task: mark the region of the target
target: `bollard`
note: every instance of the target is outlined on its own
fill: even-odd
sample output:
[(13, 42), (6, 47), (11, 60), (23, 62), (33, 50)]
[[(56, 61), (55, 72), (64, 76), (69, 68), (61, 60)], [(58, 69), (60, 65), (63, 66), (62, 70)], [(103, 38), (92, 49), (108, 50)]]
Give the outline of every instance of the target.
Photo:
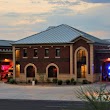
[(35, 86), (35, 81), (32, 81), (32, 86)]

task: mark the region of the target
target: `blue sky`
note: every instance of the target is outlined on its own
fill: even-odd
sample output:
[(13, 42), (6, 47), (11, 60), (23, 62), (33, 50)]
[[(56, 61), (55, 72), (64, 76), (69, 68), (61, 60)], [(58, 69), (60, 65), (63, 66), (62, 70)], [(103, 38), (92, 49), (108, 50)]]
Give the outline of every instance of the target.
[(26, 37), (44, 30), (48, 27), (51, 26), (56, 26), (62, 24), (66, 24), (78, 29), (95, 36), (104, 39), (110, 39), (110, 0), (0, 0), (0, 39), (4, 39), (17, 40)]

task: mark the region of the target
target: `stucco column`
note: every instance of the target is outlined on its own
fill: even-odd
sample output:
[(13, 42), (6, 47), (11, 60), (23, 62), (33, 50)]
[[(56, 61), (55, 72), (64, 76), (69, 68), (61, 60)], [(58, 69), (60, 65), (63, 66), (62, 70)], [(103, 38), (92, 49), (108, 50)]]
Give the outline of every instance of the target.
[(16, 74), (15, 69), (16, 68), (15, 61), (15, 46), (11, 47), (13, 48), (13, 78), (14, 80), (16, 75), (14, 74)]
[(91, 80), (93, 83), (94, 79), (94, 55), (93, 44), (90, 44), (90, 70)]
[(73, 45), (71, 43), (70, 48), (70, 76), (72, 79), (73, 75)]

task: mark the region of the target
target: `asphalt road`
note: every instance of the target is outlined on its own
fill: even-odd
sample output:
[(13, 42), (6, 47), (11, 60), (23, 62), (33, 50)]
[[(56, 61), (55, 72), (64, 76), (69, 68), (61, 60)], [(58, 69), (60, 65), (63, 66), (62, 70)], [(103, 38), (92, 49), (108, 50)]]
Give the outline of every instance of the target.
[(5, 99), (1, 99), (0, 102), (0, 110), (84, 110), (82, 109), (84, 104), (82, 102), (68, 101), (51, 101), (47, 100), (49, 101), (44, 100), (46, 101), (38, 100), (13, 100)]

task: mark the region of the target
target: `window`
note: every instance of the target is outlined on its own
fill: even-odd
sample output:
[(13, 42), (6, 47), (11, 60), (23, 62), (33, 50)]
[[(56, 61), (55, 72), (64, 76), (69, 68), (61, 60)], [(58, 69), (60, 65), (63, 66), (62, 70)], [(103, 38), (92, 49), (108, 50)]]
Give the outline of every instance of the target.
[(27, 49), (23, 49), (23, 57), (27, 57)]
[(38, 49), (34, 49), (34, 57), (37, 57), (38, 55)]
[(49, 49), (45, 49), (45, 57), (49, 57)]
[(87, 54), (86, 56), (86, 51), (81, 49), (79, 51), (78, 49), (77, 56), (77, 78), (85, 78), (86, 77), (87, 69), (86, 58)]
[(56, 57), (60, 57), (60, 49), (58, 48), (56, 48)]
[(20, 50), (18, 48), (15, 52), (16, 61), (19, 61), (20, 59)]

